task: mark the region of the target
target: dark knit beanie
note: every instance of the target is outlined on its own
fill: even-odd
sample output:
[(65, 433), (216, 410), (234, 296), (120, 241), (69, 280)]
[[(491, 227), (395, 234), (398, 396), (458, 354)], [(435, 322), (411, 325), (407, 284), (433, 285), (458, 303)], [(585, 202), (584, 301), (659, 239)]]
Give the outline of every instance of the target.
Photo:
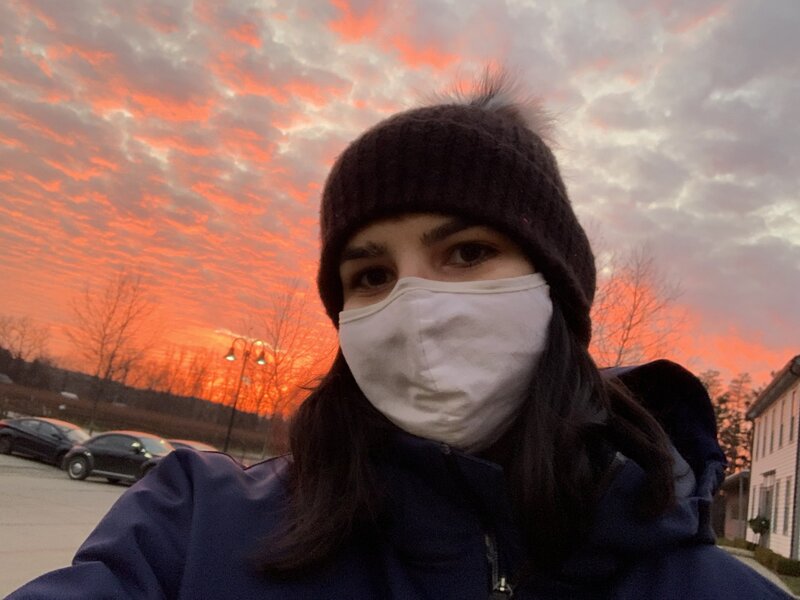
[(588, 346), (591, 336), (590, 310), (595, 290), (595, 264), (589, 242), (572, 209), (556, 160), (548, 146), (516, 113), (471, 105), (447, 104), (404, 111), (377, 124), (352, 142), (337, 160), (325, 184), (321, 208), (321, 258), (318, 276), (319, 293), (329, 316), (336, 326), (343, 303), (338, 261), (346, 243), (360, 229), (374, 221), (407, 213), (442, 213), (499, 230), (518, 243), (548, 284), (553, 302), (557, 304), (580, 341)]

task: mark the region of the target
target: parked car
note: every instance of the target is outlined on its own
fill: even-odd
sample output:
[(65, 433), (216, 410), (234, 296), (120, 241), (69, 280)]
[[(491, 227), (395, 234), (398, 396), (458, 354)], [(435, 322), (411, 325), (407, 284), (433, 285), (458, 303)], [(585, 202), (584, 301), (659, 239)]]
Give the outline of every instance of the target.
[(110, 431), (93, 437), (85, 442), (72, 448), (65, 457), (65, 467), (70, 478), (76, 480), (82, 480), (91, 475), (105, 477), (109, 482), (116, 483), (120, 481), (134, 482), (144, 476), (160, 459), (175, 449), (168, 442), (152, 434), (134, 431)]
[(187, 448), (201, 451), (218, 452), (219, 450), (213, 446), (205, 443), (193, 440), (177, 439), (169, 439), (168, 441), (174, 448)]
[(0, 454), (9, 454), (14, 453), (29, 456), (62, 468), (64, 458), (68, 451), (75, 445), (86, 441), (90, 437), (87, 432), (77, 425), (62, 420), (40, 417), (20, 417), (0, 421)]

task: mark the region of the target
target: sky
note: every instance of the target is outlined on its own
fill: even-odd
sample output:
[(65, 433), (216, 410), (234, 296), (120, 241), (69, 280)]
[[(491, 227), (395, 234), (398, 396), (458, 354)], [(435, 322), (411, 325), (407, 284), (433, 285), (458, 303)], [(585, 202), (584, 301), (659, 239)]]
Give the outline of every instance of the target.
[(504, 64), (557, 118), (555, 151), (577, 215), (604, 248), (621, 251), (647, 243), (665, 277), (681, 282), (678, 304), (687, 316), (682, 337), (667, 356), (697, 371), (715, 367), (728, 376), (748, 370), (761, 384), (800, 350), (800, 32), (800, 4), (794, 0), (749, 1), (657, 0), (588, 1), (452, 0), (367, 1), (359, 0), (202, 1), (198, 0), (36, 1), (9, 0), (0, 7), (0, 315), (27, 316), (51, 330), (50, 354), (67, 365), (76, 355), (63, 331), (72, 321), (71, 302), (88, 286), (97, 286), (121, 269), (137, 269), (161, 307), (165, 337), (172, 343), (226, 349), (223, 331), (238, 331), (247, 316), (297, 279), (308, 291), (312, 311), (322, 312), (314, 296), (320, 191), (333, 160), (359, 132), (394, 112), (414, 106), (421, 96), (478, 73), (487, 64)]

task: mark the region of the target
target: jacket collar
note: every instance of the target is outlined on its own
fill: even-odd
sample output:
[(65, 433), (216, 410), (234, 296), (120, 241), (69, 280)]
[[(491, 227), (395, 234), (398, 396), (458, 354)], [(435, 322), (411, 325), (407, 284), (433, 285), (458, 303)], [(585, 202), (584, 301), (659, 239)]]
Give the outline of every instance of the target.
[[(608, 376), (618, 376), (656, 417), (670, 436), (678, 454), (676, 473), (677, 504), (657, 519), (646, 519), (640, 516), (639, 501), (646, 474), (633, 460), (622, 458), (615, 460), (610, 468), (609, 483), (595, 509), (594, 525), (586, 541), (564, 565), (561, 575), (569, 581), (589, 583), (606, 580), (631, 560), (686, 543), (712, 543), (714, 538), (710, 523), (710, 506), (712, 498), (721, 481), (725, 462), (716, 438), (716, 430), (710, 401), (700, 381), (681, 367), (668, 361), (657, 361), (644, 366), (604, 373)], [(424, 481), (437, 495), (475, 512), (485, 530), (491, 530), (506, 547), (513, 563), (523, 555), (519, 529), (515, 527), (505, 475), (502, 468), (494, 463), (459, 451), (441, 443), (423, 439), (398, 430), (389, 443), (386, 462)], [(692, 473), (685, 472), (687, 463)]]

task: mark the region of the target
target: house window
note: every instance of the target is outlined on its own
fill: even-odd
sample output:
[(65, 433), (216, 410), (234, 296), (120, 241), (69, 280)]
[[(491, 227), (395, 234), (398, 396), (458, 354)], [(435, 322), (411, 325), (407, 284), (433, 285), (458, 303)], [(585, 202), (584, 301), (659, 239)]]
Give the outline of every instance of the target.
[(770, 439), (769, 450), (771, 454), (774, 450), (775, 416), (776, 411), (774, 406), (770, 413)]
[(753, 447), (753, 451), (754, 455), (753, 458), (757, 460), (759, 457), (759, 444), (761, 429), (760, 422), (756, 421), (753, 425), (753, 439), (754, 440)]
[(750, 503), (750, 517), (753, 518), (757, 516), (757, 511), (756, 498), (758, 491), (758, 486), (753, 486), (752, 493), (752, 497)]
[(786, 402), (784, 397), (781, 402), (780, 408), (779, 443), (779, 448), (783, 446), (784, 424), (785, 406)]
[(789, 510), (791, 498), (791, 478), (787, 478), (786, 482), (785, 497), (785, 501), (783, 515), (783, 535), (788, 535), (789, 515)]
[(778, 508), (780, 497), (780, 482), (779, 480), (775, 482), (774, 500), (772, 507), (772, 531), (773, 533), (777, 532)]

